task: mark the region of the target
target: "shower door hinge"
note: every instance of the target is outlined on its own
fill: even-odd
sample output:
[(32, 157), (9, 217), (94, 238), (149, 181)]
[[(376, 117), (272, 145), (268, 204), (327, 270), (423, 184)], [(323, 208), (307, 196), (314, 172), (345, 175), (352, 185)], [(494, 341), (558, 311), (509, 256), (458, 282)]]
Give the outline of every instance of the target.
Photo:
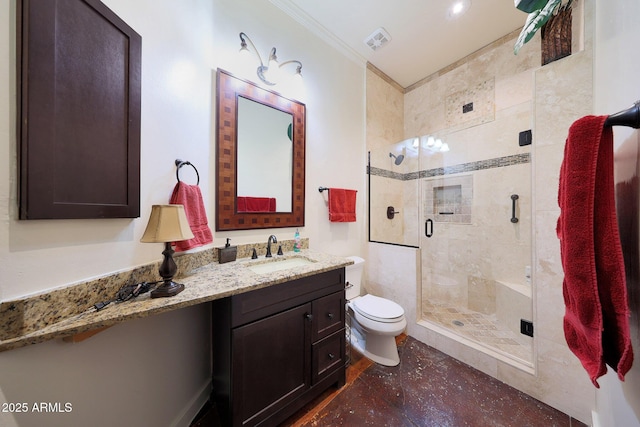
[(525, 335), (532, 337), (534, 336), (534, 329), (533, 322), (527, 320), (521, 319), (520, 324), (520, 332)]

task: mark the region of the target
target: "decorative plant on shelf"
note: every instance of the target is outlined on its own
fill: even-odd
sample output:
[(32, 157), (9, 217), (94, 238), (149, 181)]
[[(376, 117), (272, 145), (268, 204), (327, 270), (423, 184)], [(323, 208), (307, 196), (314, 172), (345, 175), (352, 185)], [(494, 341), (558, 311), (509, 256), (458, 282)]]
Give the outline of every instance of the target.
[(514, 54), (517, 54), (521, 47), (531, 39), (539, 29), (543, 27), (552, 16), (556, 13), (570, 8), (574, 0), (514, 0), (515, 7), (520, 10), (529, 14), (522, 30), (514, 46)]

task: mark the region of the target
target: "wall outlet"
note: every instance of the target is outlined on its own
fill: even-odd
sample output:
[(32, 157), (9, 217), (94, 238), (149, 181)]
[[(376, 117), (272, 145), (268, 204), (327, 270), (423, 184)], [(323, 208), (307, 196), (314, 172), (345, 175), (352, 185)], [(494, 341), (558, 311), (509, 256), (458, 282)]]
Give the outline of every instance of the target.
[(520, 328), (521, 333), (528, 336), (533, 337), (534, 331), (533, 322), (527, 320), (521, 319), (521, 323)]

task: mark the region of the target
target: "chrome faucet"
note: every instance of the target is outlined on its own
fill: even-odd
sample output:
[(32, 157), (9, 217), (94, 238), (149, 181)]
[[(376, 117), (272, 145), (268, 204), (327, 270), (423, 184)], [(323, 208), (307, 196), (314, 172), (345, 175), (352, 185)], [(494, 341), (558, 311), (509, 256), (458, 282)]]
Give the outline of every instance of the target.
[(277, 239), (275, 235), (270, 235), (267, 242), (267, 248), (266, 257), (272, 257), (271, 250), (271, 243), (277, 243)]

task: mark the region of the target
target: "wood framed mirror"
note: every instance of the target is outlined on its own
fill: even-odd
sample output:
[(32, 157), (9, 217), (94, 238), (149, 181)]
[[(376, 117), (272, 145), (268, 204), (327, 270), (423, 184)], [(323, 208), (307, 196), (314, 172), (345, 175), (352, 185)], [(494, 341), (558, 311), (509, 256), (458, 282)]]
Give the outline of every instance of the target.
[(305, 190), (305, 136), (306, 108), (304, 104), (284, 97), (275, 92), (264, 89), (219, 69), (217, 74), (216, 207), (216, 231), (304, 226)]

